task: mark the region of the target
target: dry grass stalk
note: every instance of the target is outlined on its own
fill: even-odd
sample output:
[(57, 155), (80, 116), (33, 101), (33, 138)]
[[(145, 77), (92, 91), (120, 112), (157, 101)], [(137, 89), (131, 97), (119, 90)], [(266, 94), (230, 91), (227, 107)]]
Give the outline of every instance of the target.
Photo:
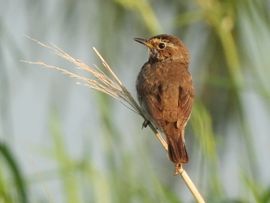
[[(21, 61), (30, 64), (40, 65), (43, 67), (56, 70), (70, 77), (78, 80), (84, 85), (88, 87), (107, 94), (112, 97), (119, 101), (133, 111), (143, 117), (143, 119), (147, 119), (144, 113), (136, 101), (122, 83), (116, 75), (108, 64), (94, 46), (93, 49), (101, 61), (105, 70), (109, 73), (107, 74), (101, 70), (96, 66), (91, 67), (84, 63), (80, 60), (74, 58), (70, 55), (55, 45), (53, 44), (46, 44), (39, 41), (30, 37), (27, 37), (31, 40), (35, 42), (41, 46), (46, 48), (53, 52), (56, 55), (68, 61), (73, 64), (78, 68), (91, 74), (92, 78), (88, 78), (68, 70), (64, 68), (52, 65), (47, 64), (42, 61), (30, 61), (24, 60)], [(179, 173), (187, 186), (191, 192), (198, 203), (203, 203), (205, 202), (195, 186), (184, 169), (182, 167), (179, 169)], [(166, 142), (160, 133), (159, 133), (154, 125), (150, 123), (149, 126), (166, 151), (169, 149)]]

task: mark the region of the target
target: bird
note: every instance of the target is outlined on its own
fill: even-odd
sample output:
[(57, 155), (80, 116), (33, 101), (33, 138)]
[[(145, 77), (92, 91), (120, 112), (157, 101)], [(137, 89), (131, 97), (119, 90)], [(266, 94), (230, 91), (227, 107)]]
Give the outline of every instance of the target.
[(175, 165), (176, 175), (183, 164), (188, 163), (189, 159), (185, 144), (185, 128), (191, 114), (194, 97), (194, 89), (191, 75), (189, 71), (189, 64), (190, 60), (188, 50), (182, 41), (176, 36), (165, 34), (160, 34), (147, 39), (141, 38), (134, 38), (135, 41), (142, 44), (148, 48), (149, 52), (149, 57), (147, 62), (142, 67), (137, 77), (136, 86), (138, 100), (142, 109), (146, 116), (146, 119), (143, 124), (144, 128), (151, 122), (157, 129), (159, 131), (165, 135), (168, 146), (168, 155), (170, 159)]

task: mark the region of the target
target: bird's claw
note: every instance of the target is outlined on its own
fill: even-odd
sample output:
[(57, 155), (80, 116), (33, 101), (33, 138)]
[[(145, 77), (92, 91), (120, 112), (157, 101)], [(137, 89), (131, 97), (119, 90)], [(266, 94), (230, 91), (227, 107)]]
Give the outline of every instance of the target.
[(144, 120), (143, 124), (142, 125), (142, 129), (147, 127), (150, 123), (150, 121), (148, 120)]

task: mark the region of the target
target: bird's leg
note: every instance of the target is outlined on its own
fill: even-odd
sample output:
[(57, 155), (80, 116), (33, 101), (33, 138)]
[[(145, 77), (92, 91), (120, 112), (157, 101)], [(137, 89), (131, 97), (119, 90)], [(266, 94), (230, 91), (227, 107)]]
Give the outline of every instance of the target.
[(150, 123), (150, 121), (145, 119), (142, 125), (142, 128), (146, 128)]

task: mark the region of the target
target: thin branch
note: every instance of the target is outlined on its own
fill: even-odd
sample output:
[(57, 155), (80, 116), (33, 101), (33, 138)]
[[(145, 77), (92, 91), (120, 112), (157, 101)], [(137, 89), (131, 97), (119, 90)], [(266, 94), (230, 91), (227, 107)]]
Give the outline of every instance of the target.
[(184, 167), (182, 167), (178, 169), (178, 172), (191, 192), (193, 196), (196, 200), (199, 203), (205, 203), (205, 201), (200, 193), (190, 178), (187, 173), (183, 168)]

